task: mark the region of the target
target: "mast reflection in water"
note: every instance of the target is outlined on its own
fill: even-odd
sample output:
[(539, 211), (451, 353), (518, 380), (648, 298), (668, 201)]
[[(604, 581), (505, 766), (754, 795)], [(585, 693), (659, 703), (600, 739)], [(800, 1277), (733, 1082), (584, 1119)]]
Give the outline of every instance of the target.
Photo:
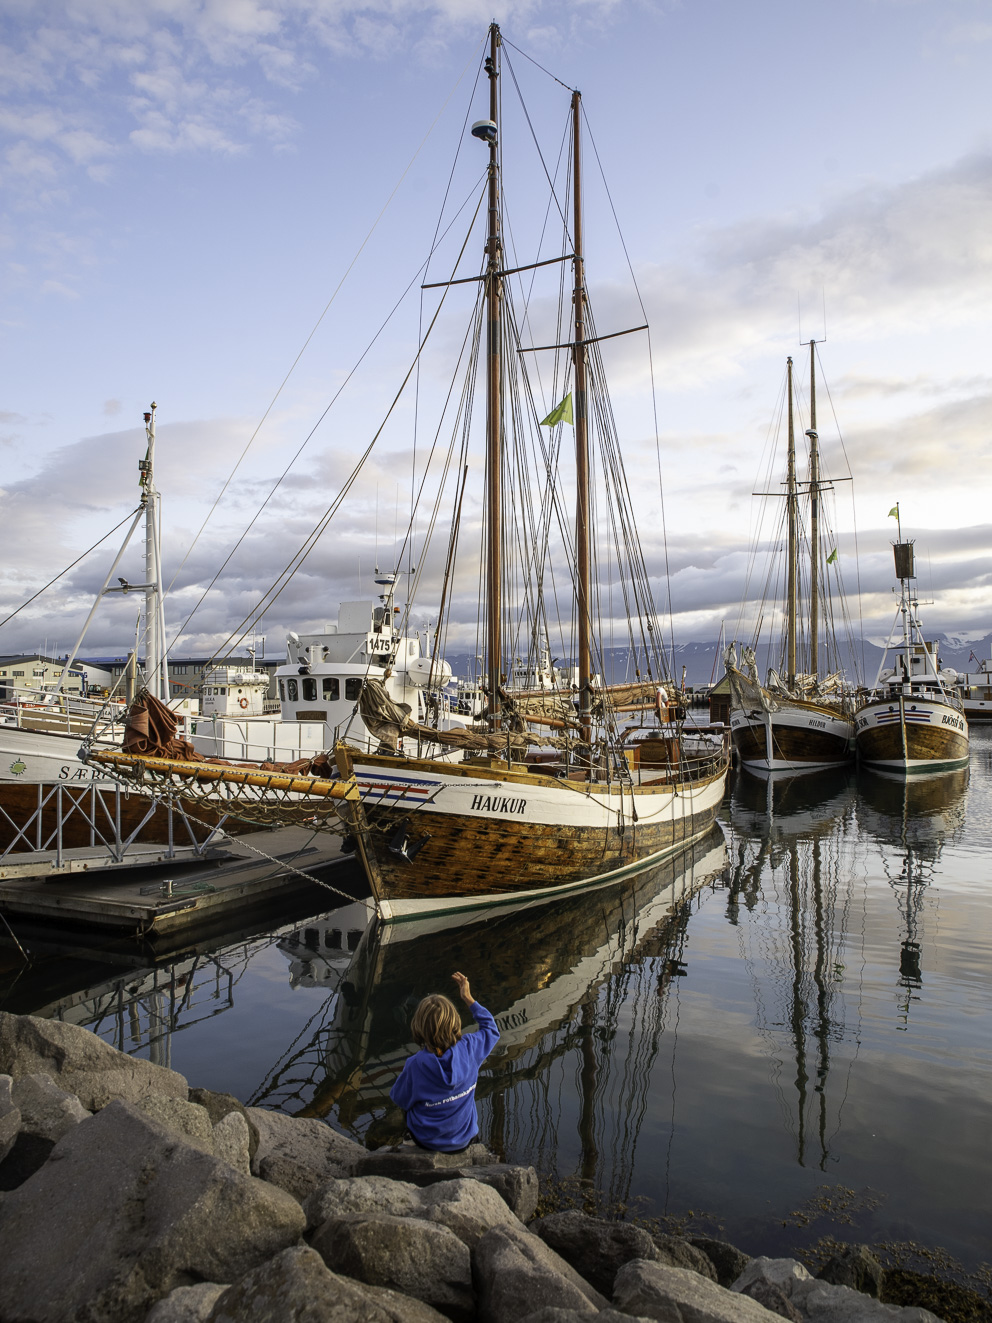
[[(732, 801), (728, 918), (737, 925), (742, 902), (751, 911), (760, 906), (764, 921), (754, 950), (741, 952), (754, 986), (757, 1029), (766, 1040), (776, 1071), (776, 1090), (781, 1111), (795, 1140), (797, 1162), (826, 1170), (831, 1121), (827, 1088), (832, 1040), (844, 1037), (844, 1004), (836, 995), (844, 967), (838, 953), (847, 944), (850, 894), (842, 885), (851, 871), (849, 825), (855, 812), (854, 772), (840, 769), (800, 778), (741, 776)], [(772, 976), (763, 982), (757, 967), (760, 962)]]
[[(170, 954), (125, 943), (90, 951), (17, 926), (32, 965), (0, 931), (0, 1007), (86, 1023), (117, 1046), (172, 1065), (194, 1084), (315, 1117), (374, 1144), (396, 1138), (402, 1121), (388, 1105), (388, 1090), (410, 1051), (409, 1014), (424, 992), (450, 987), (450, 972), (460, 967), (499, 1020), (504, 1037), (479, 1082), (481, 1135), (513, 1161), (586, 1181), (639, 1213), (710, 1213), (703, 1226), (753, 1253), (786, 1253), (827, 1233), (859, 1241), (908, 1240), (945, 1247), (969, 1265), (987, 1259), (987, 1192), (992, 1183), (987, 1100), (992, 1093), (992, 899), (988, 863), (992, 832), (992, 730), (974, 731), (970, 771), (906, 779), (843, 770), (772, 783), (740, 774), (722, 806), (724, 828), (684, 858), (626, 884), (466, 926), (374, 928), (364, 902), (314, 918), (281, 914), (279, 928), (252, 929)], [(841, 1190), (847, 1222), (824, 1213)]]
[(501, 1042), (482, 1070), (477, 1091), (482, 1137), (496, 1150), (550, 1171), (579, 1175), (618, 1200), (628, 1197), (642, 1123), (648, 1112), (663, 1035), (670, 1018), (669, 989), (684, 971), (686, 928), (694, 896), (708, 884), (722, 882), (727, 852), (718, 828), (685, 853), (624, 883), (465, 926), (455, 918), (369, 926), (355, 943), (356, 907), (307, 926), (281, 945), (293, 961), (294, 976), (338, 989), (308, 1042), (298, 1044), (277, 1065), (253, 1101), (312, 1116), (332, 1116), (347, 1131), (374, 1145), (403, 1137), (403, 1115), (388, 1102), (388, 1091), (410, 1053), (417, 1050), (408, 1027), (414, 1008), (427, 992), (450, 989), (452, 969), (470, 970), (474, 989), (498, 1020)]

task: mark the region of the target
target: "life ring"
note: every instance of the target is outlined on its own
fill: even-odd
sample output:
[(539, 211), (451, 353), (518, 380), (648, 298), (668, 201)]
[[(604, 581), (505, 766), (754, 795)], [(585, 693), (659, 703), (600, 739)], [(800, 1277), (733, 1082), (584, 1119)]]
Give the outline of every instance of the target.
[(249, 700), (245, 697), (241, 697), (239, 700), (239, 706), (243, 709), (247, 709), (249, 705)]

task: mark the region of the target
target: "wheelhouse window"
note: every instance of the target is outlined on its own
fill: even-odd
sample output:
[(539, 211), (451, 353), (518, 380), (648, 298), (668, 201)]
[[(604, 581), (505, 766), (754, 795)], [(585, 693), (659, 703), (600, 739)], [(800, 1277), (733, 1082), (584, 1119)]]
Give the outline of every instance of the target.
[(280, 701), (286, 702), (286, 686), (284, 680), (280, 679), (278, 683)]
[(356, 677), (354, 678), (346, 678), (345, 683), (345, 696), (346, 700), (355, 701), (359, 698), (362, 690), (362, 680)]
[(337, 701), (340, 697), (340, 690), (339, 679), (335, 677), (325, 677), (322, 681), (322, 690), (323, 698), (327, 701)]
[(297, 702), (299, 698), (299, 690), (298, 683), (296, 679), (290, 678), (287, 682), (289, 702)]
[(303, 698), (304, 701), (311, 702), (316, 701), (317, 695), (317, 683), (315, 679), (311, 677), (307, 677), (301, 681)]

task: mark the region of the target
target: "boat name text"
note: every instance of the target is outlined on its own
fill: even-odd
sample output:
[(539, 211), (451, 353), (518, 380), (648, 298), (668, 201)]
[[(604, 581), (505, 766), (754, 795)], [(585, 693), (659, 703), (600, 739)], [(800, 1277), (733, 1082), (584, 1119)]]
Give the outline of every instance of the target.
[(526, 799), (477, 794), (472, 798), (471, 809), (475, 811), (497, 813), (523, 814), (527, 803)]

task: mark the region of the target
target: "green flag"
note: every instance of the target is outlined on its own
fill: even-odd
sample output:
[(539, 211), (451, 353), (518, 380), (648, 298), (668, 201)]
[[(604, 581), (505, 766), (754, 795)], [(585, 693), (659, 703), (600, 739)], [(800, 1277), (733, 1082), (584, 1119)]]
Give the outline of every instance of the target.
[(898, 504), (888, 511), (888, 517), (894, 517), (898, 519), (899, 515)]
[(541, 421), (541, 426), (553, 426), (561, 422), (573, 423), (572, 395), (570, 391), (558, 406), (550, 412), (546, 418)]
[(826, 563), (828, 565), (836, 563), (838, 556), (838, 552), (835, 547), (827, 558)]

